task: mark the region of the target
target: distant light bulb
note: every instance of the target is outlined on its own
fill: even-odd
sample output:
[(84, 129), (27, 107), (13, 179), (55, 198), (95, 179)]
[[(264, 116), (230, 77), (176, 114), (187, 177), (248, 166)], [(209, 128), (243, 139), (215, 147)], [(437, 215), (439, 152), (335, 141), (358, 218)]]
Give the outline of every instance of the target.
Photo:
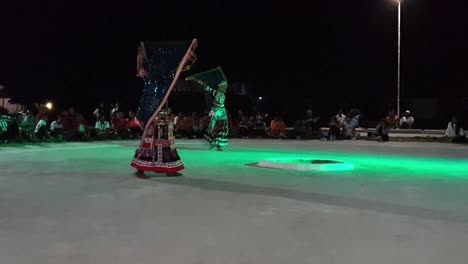
[(47, 102), (49, 103), (45, 103), (47, 104), (45, 105), (47, 109), (51, 110), (53, 108), (53, 104), (51, 102)]

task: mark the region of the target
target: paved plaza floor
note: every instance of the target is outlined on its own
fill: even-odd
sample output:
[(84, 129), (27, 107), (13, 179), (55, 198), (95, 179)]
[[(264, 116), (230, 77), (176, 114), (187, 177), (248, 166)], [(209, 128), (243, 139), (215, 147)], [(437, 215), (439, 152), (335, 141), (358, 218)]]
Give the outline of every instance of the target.
[[(186, 168), (181, 177), (168, 178), (160, 174), (146, 181), (133, 177), (134, 171), (129, 165), (138, 141), (124, 141), (22, 145), (0, 145), (0, 263), (69, 264), (187, 264), (300, 264), (304, 263), (383, 264), (391, 263), (430, 264), (466, 264), (468, 257), (468, 146), (436, 143), (389, 142), (385, 143), (358, 141), (343, 142), (247, 139), (230, 141), (230, 146), (224, 152), (210, 151), (202, 140), (177, 140), (177, 146)], [(293, 171), (259, 168), (252, 165), (261, 160), (280, 158), (330, 159), (353, 163), (354, 169), (345, 171)]]

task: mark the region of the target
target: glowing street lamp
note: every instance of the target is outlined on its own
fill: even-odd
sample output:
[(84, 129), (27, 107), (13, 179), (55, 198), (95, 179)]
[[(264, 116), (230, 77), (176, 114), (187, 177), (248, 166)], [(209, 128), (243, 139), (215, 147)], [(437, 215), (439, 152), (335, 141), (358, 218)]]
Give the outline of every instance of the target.
[(401, 47), (401, 9), (402, 1), (404, 0), (396, 0), (398, 3), (398, 60), (397, 65), (398, 63), (397, 84), (397, 116), (400, 117), (400, 89), (401, 71), (401, 51), (400, 53)]
[(52, 110), (53, 106), (54, 105), (50, 102), (47, 102), (45, 105), (45, 106), (48, 110)]

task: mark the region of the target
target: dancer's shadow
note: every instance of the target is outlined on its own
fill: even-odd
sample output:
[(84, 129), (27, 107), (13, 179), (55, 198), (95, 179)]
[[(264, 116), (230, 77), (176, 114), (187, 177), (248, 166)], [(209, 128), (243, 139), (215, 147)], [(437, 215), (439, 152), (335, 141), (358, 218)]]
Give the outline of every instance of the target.
[(145, 175), (150, 178), (147, 180), (155, 180), (157, 179), (158, 181), (162, 179), (165, 179), (170, 180), (184, 178), (184, 176), (183, 174), (176, 176), (167, 176), (167, 174), (165, 173), (159, 173), (149, 172), (145, 172)]
[(201, 189), (239, 193), (260, 195), (287, 198), (302, 201), (318, 203), (342, 207), (386, 213), (409, 216), (434, 220), (438, 220), (461, 223), (465, 224), (468, 223), (468, 215), (456, 215), (450, 212), (427, 208), (377, 201), (368, 200), (360, 198), (340, 196), (336, 195), (310, 192), (275, 187), (263, 186), (256, 186), (247, 184), (214, 180), (208, 179), (194, 178), (179, 176), (181, 177), (157, 177), (157, 181), (162, 183), (192, 187), (196, 187)]
[(207, 150), (211, 150), (207, 147), (201, 147), (203, 146), (195, 147), (181, 146), (177, 146), (177, 150), (200, 150), (202, 151)]

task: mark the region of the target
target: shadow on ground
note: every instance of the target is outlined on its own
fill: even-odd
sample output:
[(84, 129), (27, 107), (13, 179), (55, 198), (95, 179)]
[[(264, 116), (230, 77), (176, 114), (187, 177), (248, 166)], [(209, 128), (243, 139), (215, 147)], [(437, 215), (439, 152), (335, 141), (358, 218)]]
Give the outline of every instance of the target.
[(372, 211), (409, 216), (433, 220), (440, 220), (466, 224), (468, 221), (468, 217), (459, 215), (455, 215), (449, 212), (425, 208), (395, 204), (349, 197), (345, 197), (325, 194), (299, 191), (295, 190), (280, 188), (260, 186), (206, 179), (199, 179), (180, 177), (176, 178), (158, 177), (152, 177), (155, 181), (167, 184), (195, 187), (207, 190), (220, 191), (248, 194), (261, 195), (279, 197), (297, 200), (301, 201), (312, 202), (330, 205)]

